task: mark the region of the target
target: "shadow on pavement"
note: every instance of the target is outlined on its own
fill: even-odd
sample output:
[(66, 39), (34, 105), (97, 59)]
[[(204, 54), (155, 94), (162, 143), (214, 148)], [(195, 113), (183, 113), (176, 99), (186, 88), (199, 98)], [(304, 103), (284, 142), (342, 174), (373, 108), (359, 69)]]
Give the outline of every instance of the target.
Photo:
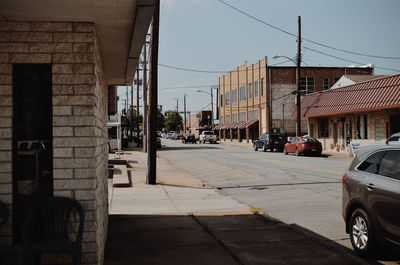
[(243, 214), (241, 215), (181, 215), (110, 215), (109, 220), (109, 227), (104, 260), (105, 265), (143, 264), (162, 265), (172, 264), (176, 265), (185, 264), (197, 265), (212, 264), (220, 265), (230, 264), (234, 265), (241, 264), (354, 264), (372, 264), (376, 262), (361, 259), (348, 252), (341, 250), (341, 246), (331, 240), (328, 245), (323, 241), (309, 236), (283, 223), (258, 215)]

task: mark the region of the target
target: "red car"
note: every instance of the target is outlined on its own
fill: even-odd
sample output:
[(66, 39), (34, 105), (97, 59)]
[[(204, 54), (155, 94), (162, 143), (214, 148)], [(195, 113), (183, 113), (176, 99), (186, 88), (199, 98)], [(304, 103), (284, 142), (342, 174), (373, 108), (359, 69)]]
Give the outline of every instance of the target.
[(321, 155), (322, 150), (322, 146), (320, 142), (313, 138), (304, 136), (302, 137), (295, 137), (293, 138), (285, 144), (284, 149), (284, 154), (286, 155), (289, 153), (295, 153), (297, 157), (298, 156), (302, 154), (310, 154)]

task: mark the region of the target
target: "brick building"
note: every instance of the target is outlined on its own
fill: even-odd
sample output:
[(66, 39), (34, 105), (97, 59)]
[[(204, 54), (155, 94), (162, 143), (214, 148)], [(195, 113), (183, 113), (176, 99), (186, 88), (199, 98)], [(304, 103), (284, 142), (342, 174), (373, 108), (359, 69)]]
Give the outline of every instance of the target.
[[(220, 125), (216, 127), (220, 134), (221, 139), (231, 139), (245, 140), (255, 139), (261, 134), (265, 132), (284, 131), (289, 135), (296, 135), (296, 121), (291, 117), (296, 109), (295, 100), (296, 96), (293, 92), (297, 90), (296, 79), (296, 67), (267, 66), (267, 57), (265, 57), (252, 65), (244, 64), (219, 78), (219, 109)], [(373, 74), (373, 68), (367, 67), (301, 67), (301, 88), (305, 94), (311, 93), (328, 89), (345, 74), (369, 75)], [(302, 119), (302, 134), (306, 132), (306, 119)]]
[(8, 221), (0, 230), (0, 264), (20, 264), (21, 252), (21, 238), (20, 233), (25, 214), (31, 203), (43, 197), (56, 196), (71, 197), (82, 204), (86, 217), (82, 260), (83, 264), (102, 264), (108, 223), (107, 166), (108, 162), (107, 125), (108, 112), (113, 113), (116, 99), (115, 86), (132, 84), (140, 53), (154, 11), (154, 1), (150, 0), (116, 2), (110, 1), (71, 1), (57, 2), (46, 0), (39, 3), (25, 0), (5, 0), (0, 3), (1, 16), (0, 21), (0, 201), (6, 204), (10, 214)]
[(308, 118), (308, 134), (313, 137), (317, 138), (322, 144), (324, 150), (344, 150), (349, 151), (349, 145), (351, 141), (356, 141), (362, 146), (386, 140), (391, 134), (400, 132), (400, 75), (383, 77), (350, 85), (327, 90), (319, 93), (315, 93), (305, 96), (302, 102), (302, 116)]
[(210, 110), (204, 110), (206, 111), (201, 111), (195, 114), (193, 114), (186, 118), (187, 129), (186, 133), (192, 133), (197, 137), (199, 137), (201, 132), (204, 130), (210, 130), (211, 126), (211, 120), (212, 114)]

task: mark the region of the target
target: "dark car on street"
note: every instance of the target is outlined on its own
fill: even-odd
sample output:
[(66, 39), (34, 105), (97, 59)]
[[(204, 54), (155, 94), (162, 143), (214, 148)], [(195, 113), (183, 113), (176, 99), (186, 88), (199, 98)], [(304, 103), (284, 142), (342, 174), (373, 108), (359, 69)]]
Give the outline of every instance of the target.
[(186, 144), (186, 143), (190, 142), (196, 144), (196, 138), (194, 134), (185, 134), (183, 138), (182, 143)]
[(254, 151), (258, 151), (258, 149), (262, 149), (264, 152), (268, 150), (272, 152), (276, 149), (280, 152), (283, 150), (285, 142), (284, 138), (280, 135), (274, 134), (263, 134), (253, 143), (253, 147)]
[(284, 154), (293, 153), (297, 156), (304, 154), (308, 154), (321, 155), (322, 149), (322, 144), (317, 140), (311, 137), (305, 136), (301, 137), (294, 137), (284, 145)]
[[(364, 256), (372, 254), (376, 251), (378, 246), (400, 246), (400, 144), (376, 144), (366, 147), (360, 148), (351, 165), (342, 178), (342, 212), (346, 227), (346, 232), (350, 234), (350, 239), (355, 252)], [(386, 243), (391, 241), (391, 245)]]

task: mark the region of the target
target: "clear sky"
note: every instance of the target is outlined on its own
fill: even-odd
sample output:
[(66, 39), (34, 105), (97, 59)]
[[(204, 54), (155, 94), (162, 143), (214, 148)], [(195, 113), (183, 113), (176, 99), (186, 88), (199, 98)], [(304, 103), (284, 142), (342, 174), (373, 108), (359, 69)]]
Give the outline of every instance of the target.
[[(393, 74), (400, 73), (400, 0), (280, 0), (222, 0), (226, 3), (261, 21), (253, 19), (237, 11), (218, 0), (161, 0), (159, 58), (159, 89), (158, 100), (163, 110), (176, 109), (176, 97), (179, 97), (179, 109), (183, 111), (183, 96), (187, 94), (187, 110), (193, 112), (203, 109), (210, 109), (210, 96), (205, 93), (198, 93), (197, 90), (210, 91), (210, 85), (218, 85), (218, 78), (223, 73), (208, 73), (185, 71), (169, 68), (165, 66), (204, 71), (229, 71), (246, 62), (250, 65), (267, 55), (269, 65), (285, 62), (287, 59), (272, 59), (273, 55), (277, 54), (295, 58), (297, 51), (297, 38), (266, 25), (267, 23), (297, 36), (297, 17), (301, 16), (302, 38), (335, 48), (374, 56), (393, 57), (398, 59), (386, 59), (355, 55), (326, 47), (304, 40), (302, 44), (302, 66), (341, 66), (375, 64), (375, 74)], [(119, 88), (120, 106), (126, 97), (124, 88)], [(318, 52), (356, 62), (350, 62), (327, 56)], [(294, 65), (291, 61), (282, 65)], [(393, 69), (393, 71), (377, 67)]]

